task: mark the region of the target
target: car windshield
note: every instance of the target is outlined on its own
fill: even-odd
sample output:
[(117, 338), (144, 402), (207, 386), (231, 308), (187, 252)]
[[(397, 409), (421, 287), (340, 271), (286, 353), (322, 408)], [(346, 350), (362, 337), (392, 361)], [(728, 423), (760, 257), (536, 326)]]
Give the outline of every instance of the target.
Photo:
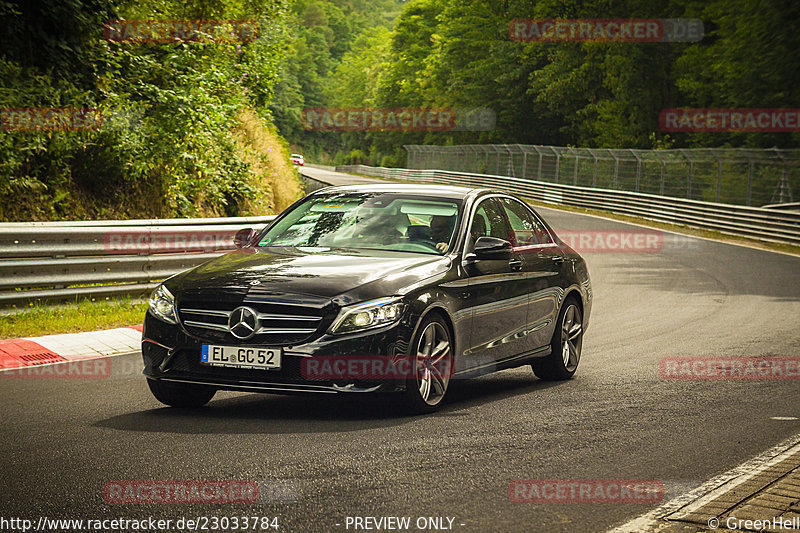
[(302, 247), (371, 249), (436, 254), (442, 255), (451, 249), (460, 211), (461, 202), (453, 199), (428, 197), (390, 193), (337, 193), (312, 197), (296, 207), (259, 237), (258, 247)]

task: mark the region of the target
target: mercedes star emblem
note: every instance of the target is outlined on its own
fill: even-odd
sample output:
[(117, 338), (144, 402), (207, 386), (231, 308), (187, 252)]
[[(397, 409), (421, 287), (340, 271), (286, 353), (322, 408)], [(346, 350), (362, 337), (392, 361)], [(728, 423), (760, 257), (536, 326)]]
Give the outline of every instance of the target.
[(228, 323), (228, 328), (232, 335), (240, 339), (249, 339), (255, 334), (258, 328), (258, 319), (255, 311), (247, 307), (237, 307), (231, 314)]

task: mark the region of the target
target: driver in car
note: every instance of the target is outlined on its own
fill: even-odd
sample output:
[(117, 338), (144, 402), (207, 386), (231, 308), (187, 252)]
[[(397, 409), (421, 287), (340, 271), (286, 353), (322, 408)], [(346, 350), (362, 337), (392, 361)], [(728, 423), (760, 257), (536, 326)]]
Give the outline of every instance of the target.
[(436, 243), (436, 249), (443, 253), (447, 252), (453, 231), (454, 228), (455, 216), (448, 216), (434, 215), (430, 220), (431, 237), (432, 241)]

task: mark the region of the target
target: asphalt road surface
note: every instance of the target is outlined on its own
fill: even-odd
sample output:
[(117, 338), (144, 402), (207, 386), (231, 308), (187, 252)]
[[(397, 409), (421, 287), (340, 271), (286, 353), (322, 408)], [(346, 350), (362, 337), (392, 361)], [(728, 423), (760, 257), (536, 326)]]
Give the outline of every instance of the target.
[[(3, 484), (0, 494), (1, 517), (97, 518), (278, 516), (281, 531), (346, 531), (346, 516), (403, 516), (452, 517), (454, 531), (603, 531), (656, 507), (658, 503), (599, 504), (579, 503), (538, 504), (510, 502), (509, 483), (517, 479), (641, 479), (662, 481), (667, 499), (685, 492), (800, 431), (800, 421), (771, 417), (800, 417), (800, 388), (797, 380), (672, 380), (661, 377), (660, 362), (669, 357), (717, 357), (800, 356), (800, 258), (705, 240), (665, 234), (661, 249), (642, 252), (585, 252), (596, 294), (591, 324), (585, 336), (582, 361), (574, 380), (555, 384), (538, 381), (528, 367), (454, 384), (442, 411), (431, 416), (407, 417), (380, 398), (363, 402), (340, 397), (289, 397), (221, 392), (206, 408), (193, 411), (162, 407), (150, 394), (140, 374), (140, 354), (114, 358), (111, 377), (91, 379), (0, 379), (0, 462)], [(261, 500), (250, 505), (110, 505), (104, 501), (103, 486), (110, 480), (229, 480), (260, 481)], [(539, 208), (539, 212), (560, 230), (640, 232), (642, 228), (604, 219)]]

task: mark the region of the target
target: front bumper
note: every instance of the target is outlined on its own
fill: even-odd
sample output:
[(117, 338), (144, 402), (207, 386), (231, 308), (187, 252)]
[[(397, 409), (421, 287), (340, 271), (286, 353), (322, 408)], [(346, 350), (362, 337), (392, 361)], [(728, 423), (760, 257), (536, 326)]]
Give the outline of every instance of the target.
[[(340, 393), (395, 392), (405, 390), (405, 381), (400, 379), (339, 379), (335, 380), (317, 379), (308, 379), (304, 376), (303, 367), (311, 358), (332, 356), (343, 357), (388, 357), (400, 360), (407, 355), (411, 330), (405, 319), (389, 326), (355, 334), (341, 335), (324, 334), (305, 343), (292, 346), (280, 346), (283, 350), (281, 368), (277, 370), (247, 369), (213, 366), (200, 363), (202, 344), (220, 344), (214, 341), (207, 341), (189, 334), (181, 326), (168, 324), (154, 317), (148, 312), (144, 323), (142, 347), (145, 374), (149, 379), (209, 385), (224, 390), (294, 394), (299, 393)], [(241, 343), (241, 347), (252, 347), (257, 345)]]

